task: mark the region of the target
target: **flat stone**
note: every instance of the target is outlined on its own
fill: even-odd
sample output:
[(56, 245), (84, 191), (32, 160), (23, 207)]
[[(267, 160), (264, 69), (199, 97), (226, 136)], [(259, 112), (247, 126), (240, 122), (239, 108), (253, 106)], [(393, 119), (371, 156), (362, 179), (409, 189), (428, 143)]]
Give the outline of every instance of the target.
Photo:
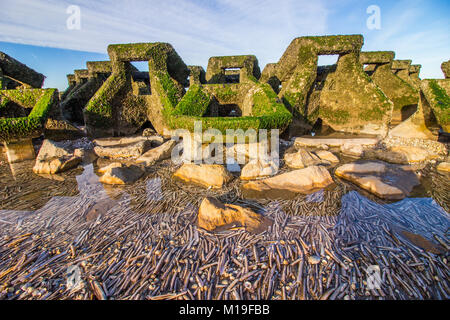
[(424, 162), (430, 160), (437, 159), (439, 156), (423, 148), (411, 146), (393, 146), (386, 150), (375, 150), (374, 154), (376, 158), (388, 162), (398, 164), (407, 164)]
[(94, 152), (100, 157), (113, 159), (124, 158), (122, 159), (129, 158), (137, 158), (150, 149), (152, 145), (150, 140), (141, 140), (136, 142), (125, 144), (120, 144), (109, 146), (101, 146), (97, 145), (94, 149)]
[(439, 171), (446, 172), (450, 172), (450, 162), (442, 162), (437, 166), (437, 170)]
[(95, 145), (105, 147), (111, 147), (123, 145), (128, 145), (144, 141), (148, 141), (152, 142), (154, 147), (161, 145), (164, 141), (163, 137), (155, 135), (149, 136), (141, 136), (119, 137), (113, 137), (101, 138), (93, 140)]
[(279, 167), (273, 160), (269, 159), (253, 159), (242, 168), (240, 179), (244, 180), (251, 180), (275, 175), (278, 171)]
[(314, 153), (322, 160), (327, 161), (331, 163), (339, 163), (339, 161), (338, 157), (333, 154), (332, 152), (324, 150), (319, 150)]
[(199, 208), (198, 215), (198, 226), (209, 231), (213, 231), (219, 228), (219, 229), (238, 227), (243, 227), (248, 231), (255, 233), (258, 233), (266, 230), (271, 223), (269, 219), (249, 209), (240, 206), (229, 204), (224, 204), (215, 198), (207, 197), (202, 202)]
[(397, 200), (402, 199), (409, 195), (413, 188), (421, 183), (420, 182), (415, 173), (411, 170), (405, 170), (400, 166), (389, 165), (379, 162), (366, 162), (364, 163), (351, 163), (340, 166), (335, 171), (335, 175), (351, 182), (363, 189), (381, 198), (393, 200)]
[(287, 166), (291, 168), (299, 169), (304, 168), (310, 166), (322, 164), (323, 162), (319, 157), (303, 148), (299, 148), (296, 152), (293, 152), (285, 153), (284, 157), (284, 161)]
[(249, 182), (243, 185), (243, 190), (247, 198), (279, 198), (292, 197), (292, 194), (302, 193), (303, 194), (308, 194), (317, 191), (318, 189), (326, 187), (333, 183), (333, 181), (327, 169), (322, 166), (311, 166), (306, 168), (292, 171), (262, 180), (254, 181)]
[(137, 166), (132, 165), (130, 166), (126, 166), (122, 164), (118, 165), (118, 163), (113, 163), (107, 168), (103, 168), (104, 175), (99, 178), (99, 181), (106, 184), (117, 185), (122, 185), (134, 183), (136, 181), (141, 178), (144, 173), (142, 169)]
[(329, 147), (340, 147), (345, 144), (351, 145), (374, 146), (379, 142), (379, 138), (332, 138), (310, 137), (299, 137), (295, 139), (294, 145), (297, 147), (319, 147), (322, 145), (326, 145)]
[(185, 163), (174, 173), (174, 177), (179, 179), (184, 182), (191, 183), (202, 186), (208, 188), (220, 188), (232, 179), (232, 175), (221, 165), (207, 164), (201, 164), (199, 165), (195, 164)]
[(344, 143), (340, 148), (340, 150), (344, 155), (352, 157), (356, 157), (358, 158), (363, 156), (364, 154), (364, 149), (362, 145), (349, 143)]
[(169, 140), (158, 147), (151, 149), (145, 153), (136, 160), (137, 163), (143, 163), (147, 166), (150, 166), (156, 163), (156, 162), (164, 160), (170, 158), (171, 156), (172, 151), (176, 144), (176, 140)]

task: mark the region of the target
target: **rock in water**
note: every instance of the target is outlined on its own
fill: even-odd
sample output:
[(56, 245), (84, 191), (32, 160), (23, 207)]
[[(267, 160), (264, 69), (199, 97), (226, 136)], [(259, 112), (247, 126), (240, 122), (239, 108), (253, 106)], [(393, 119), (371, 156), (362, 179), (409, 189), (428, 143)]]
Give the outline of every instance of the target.
[(71, 156), (64, 156), (62, 157), (44, 160), (37, 160), (33, 168), (33, 172), (37, 174), (54, 174), (66, 171), (73, 168), (77, 166), (81, 163), (82, 159), (81, 157)]
[(171, 156), (172, 151), (176, 144), (176, 140), (170, 140), (155, 148), (148, 151), (141, 156), (135, 161), (138, 163), (143, 163), (147, 166), (150, 166), (156, 163), (156, 162), (170, 158)]
[(110, 146), (103, 146), (97, 145), (94, 149), (95, 153), (100, 157), (113, 159), (122, 158), (138, 158), (144, 153), (151, 148), (152, 142), (149, 140), (141, 140), (136, 142), (127, 144), (122, 144)]
[(336, 176), (337, 176), (352, 182), (363, 189), (368, 191), (376, 195), (381, 198), (393, 200), (397, 200), (405, 198), (412, 190), (415, 186), (421, 184), (415, 173), (411, 170), (404, 170), (404, 168), (379, 162), (364, 162), (360, 163), (356, 162), (343, 165), (337, 168), (335, 172)]
[(437, 167), (438, 172), (439, 171), (446, 172), (450, 172), (450, 162), (444, 162), (440, 163)]
[(362, 145), (352, 144), (348, 143), (344, 143), (340, 148), (341, 153), (347, 156), (359, 158), (363, 156), (364, 154), (364, 149)]
[(113, 163), (107, 167), (99, 170), (99, 172), (104, 172), (103, 176), (100, 177), (99, 181), (106, 184), (119, 185), (129, 184), (133, 183), (139, 179), (145, 173), (142, 169), (134, 165), (128, 166), (118, 163)]
[(418, 163), (431, 160), (438, 158), (439, 156), (423, 148), (410, 146), (394, 146), (386, 150), (378, 150), (374, 151), (375, 157), (381, 160), (392, 163), (399, 164), (407, 164)]
[(221, 165), (205, 164), (201, 164), (199, 165), (187, 163), (181, 166), (174, 174), (174, 177), (179, 179), (185, 182), (191, 183), (205, 187), (220, 188), (232, 179), (232, 175)]
[(256, 158), (258, 159), (253, 159), (247, 164), (242, 168), (240, 179), (244, 180), (250, 180), (275, 175), (278, 171), (279, 167), (273, 160), (269, 159), (262, 159)]
[(322, 161), (319, 157), (303, 148), (299, 148), (296, 152), (290, 152), (285, 154), (284, 156), (284, 160), (287, 166), (291, 168), (299, 169), (304, 168), (310, 166), (317, 165), (322, 163)]
[(332, 152), (324, 150), (319, 150), (314, 153), (321, 159), (321, 160), (330, 162), (331, 163), (339, 163), (339, 160)]
[(333, 181), (327, 169), (322, 166), (310, 166), (310, 167), (289, 172), (273, 177), (262, 180), (249, 182), (243, 185), (243, 190), (246, 196), (252, 198), (254, 197), (259, 198), (290, 198), (297, 193), (308, 194), (328, 186), (333, 183)]
[(43, 143), (41, 147), (38, 155), (36, 159), (36, 162), (33, 168), (33, 172), (37, 174), (53, 174), (62, 172), (73, 168), (77, 166), (82, 160), (82, 158), (78, 156), (73, 154), (73, 147), (69, 146), (64, 143), (59, 143), (46, 139)]
[(207, 197), (201, 203), (198, 213), (198, 226), (209, 231), (213, 231), (219, 228), (223, 228), (240, 226), (246, 228), (246, 230), (254, 233), (258, 233), (266, 230), (270, 223), (270, 220), (261, 215), (254, 212), (252, 210), (235, 205), (229, 204), (224, 204), (215, 198)]

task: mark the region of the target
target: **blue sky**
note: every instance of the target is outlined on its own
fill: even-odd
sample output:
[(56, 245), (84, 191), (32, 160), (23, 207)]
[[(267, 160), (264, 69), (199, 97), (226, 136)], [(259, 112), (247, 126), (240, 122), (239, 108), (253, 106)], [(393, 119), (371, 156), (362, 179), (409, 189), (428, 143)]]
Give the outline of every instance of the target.
[[(85, 68), (85, 61), (109, 59), (106, 53), (107, 44), (114, 43), (150, 42), (160, 41), (171, 43), (187, 65), (200, 65), (206, 68), (208, 57), (219, 55), (253, 54), (257, 56), (261, 69), (268, 63), (277, 61), (294, 37), (309, 35), (345, 34), (363, 34), (365, 39), (363, 50), (392, 50), (396, 52), (396, 59), (412, 59), (414, 64), (422, 64), (421, 78), (443, 78), (439, 65), (450, 58), (450, 0), (412, 0), (406, 1), (364, 0), (245, 0), (132, 0), (126, 1), (0, 0), (0, 50), (46, 75), (45, 87), (55, 87), (63, 90), (67, 87), (66, 75), (76, 69)], [(69, 30), (65, 24), (69, 16), (66, 11), (70, 5), (78, 5), (81, 10), (81, 30)], [(366, 23), (370, 15), (365, 11), (371, 4), (381, 8), (381, 30), (368, 30)], [(329, 59), (320, 59), (321, 63), (333, 62)]]

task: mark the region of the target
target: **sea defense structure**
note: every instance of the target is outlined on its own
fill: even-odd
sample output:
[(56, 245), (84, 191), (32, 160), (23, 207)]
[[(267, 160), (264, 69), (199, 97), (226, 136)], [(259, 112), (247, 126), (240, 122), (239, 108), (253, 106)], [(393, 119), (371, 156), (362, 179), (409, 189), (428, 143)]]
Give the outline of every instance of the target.
[(417, 88), (418, 89), (419, 87), (417, 83), (410, 77), (410, 71), (412, 64), (412, 60), (393, 60), (391, 66), (393, 73), (411, 85)]
[(435, 117), (437, 122), (444, 132), (450, 133), (450, 79), (426, 79), (421, 81), (421, 92), (423, 96), (421, 97), (423, 105), (431, 108)]
[[(437, 131), (440, 129), (444, 132), (448, 133), (450, 129), (450, 79), (425, 79), (420, 81), (420, 95), (419, 104), (416, 112), (410, 117), (391, 130), (390, 129), (389, 135), (394, 137), (417, 138), (436, 140), (439, 134)], [(445, 75), (446, 62), (444, 62), (441, 67)]]
[[(359, 59), (359, 55), (363, 44), (363, 37), (359, 35), (341, 35), (335, 36), (301, 37), (294, 39), (276, 64), (270, 64), (262, 71), (261, 82), (269, 82), (273, 87), (280, 83), (278, 95), (295, 117), (305, 120), (310, 125), (315, 124), (319, 119), (326, 125), (337, 131), (357, 133), (377, 134), (383, 136), (387, 134), (393, 108), (393, 103), (364, 71)], [(318, 68), (318, 55), (340, 55), (336, 65)]]
[(68, 85), (67, 89), (65, 91), (61, 92), (60, 93), (60, 101), (64, 101), (67, 97), (70, 92), (74, 89), (77, 83), (76, 84), (75, 75), (73, 74), (67, 74), (66, 77), (67, 77)]
[[(366, 66), (365, 70), (370, 76), (375, 83), (394, 104), (391, 121), (392, 126), (397, 125), (411, 116), (415, 112), (416, 112), (419, 101), (419, 91), (409, 83), (393, 73), (391, 67), (395, 54), (393, 51), (373, 51), (371, 52), (361, 52), (360, 57), (360, 63), (364, 66)], [(417, 78), (418, 76), (418, 69), (417, 71)]]
[(411, 65), (409, 69), (409, 76), (411, 80), (415, 83), (417, 89), (418, 87), (419, 89), (421, 80), (420, 77), (420, 71), (422, 66), (419, 64), (413, 64), (415, 65)]
[(43, 84), (45, 79), (44, 75), (41, 74), (28, 67), (24, 64), (4, 53), (0, 51), (0, 89), (3, 90), (23, 88), (41, 88)]
[[(284, 129), (289, 123), (292, 117), (269, 85), (258, 81), (259, 69), (256, 57), (250, 56), (213, 57), (209, 59), (207, 73), (199, 66), (188, 67), (169, 43), (141, 43), (137, 44), (120, 44), (107, 46), (112, 66), (112, 74), (88, 103), (84, 111), (86, 127), (89, 135), (120, 135), (134, 133), (148, 120), (158, 133), (167, 136), (177, 129), (186, 129), (193, 133), (196, 121), (202, 123), (202, 130), (217, 129), (223, 134), (228, 129), (269, 129), (273, 128)], [(134, 75), (129, 64), (133, 61), (149, 61), (148, 82)]]
[(449, 79), (450, 77), (450, 60), (447, 61), (442, 63), (441, 65), (441, 69), (444, 74), (445, 78), (445, 79)]
[(68, 75), (69, 86), (64, 95), (60, 105), (61, 110), (64, 118), (72, 122), (80, 124), (84, 124), (83, 109), (87, 103), (98, 90), (110, 75), (112, 71), (111, 63), (108, 61), (89, 61), (86, 63), (87, 69), (74, 70), (74, 76)]
[(43, 133), (47, 119), (53, 109), (57, 109), (58, 99), (58, 93), (56, 89), (15, 89), (11, 90), (0, 90), (0, 139), (5, 145), (9, 163), (19, 162), (36, 158), (32, 142), (32, 138), (38, 137)]
[(0, 140), (5, 145), (8, 161), (12, 163), (35, 158), (35, 154), (31, 138), (40, 136), (43, 133), (47, 119), (52, 112), (57, 109), (58, 99), (58, 93), (56, 89), (41, 89), (45, 78), (44, 76), (6, 54), (0, 52)]

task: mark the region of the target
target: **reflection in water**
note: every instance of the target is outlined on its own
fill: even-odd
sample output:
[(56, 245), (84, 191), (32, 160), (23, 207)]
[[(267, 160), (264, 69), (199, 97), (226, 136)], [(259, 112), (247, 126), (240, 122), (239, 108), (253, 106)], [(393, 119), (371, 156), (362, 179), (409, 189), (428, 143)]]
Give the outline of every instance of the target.
[(407, 198), (395, 203), (387, 204), (380, 204), (372, 201), (362, 196), (357, 191), (352, 191), (342, 197), (342, 208), (336, 226), (337, 230), (340, 230), (339, 226), (345, 226), (353, 230), (359, 230), (359, 232), (342, 232), (342, 236), (349, 242), (366, 242), (369, 237), (375, 242), (378, 237), (382, 238), (382, 235), (385, 231), (383, 227), (384, 226), (402, 236), (406, 232), (410, 234), (417, 235), (432, 242), (436, 242), (436, 236), (443, 241), (448, 243), (447, 231), (450, 227), (450, 219), (444, 209), (440, 206), (432, 198)]
[(313, 193), (306, 196), (306, 202), (309, 202), (320, 203), (324, 201), (324, 190), (322, 189), (318, 191)]
[(120, 189), (105, 189), (99, 178), (95, 173), (93, 163), (85, 166), (81, 174), (76, 176), (76, 178), (79, 195), (74, 197), (62, 196), (54, 196), (41, 208), (34, 211), (4, 210), (0, 210), (0, 218), (4, 219), (5, 223), (16, 224), (20, 227), (23, 222), (28, 222), (27, 227), (28, 231), (37, 232), (43, 228), (47, 229), (53, 224), (58, 224), (67, 225), (79, 221), (92, 220), (114, 208), (120, 204), (115, 199), (119, 194), (122, 199), (121, 205), (126, 205), (126, 194), (122, 193)]
[(159, 201), (163, 200), (163, 196), (161, 186), (161, 178), (155, 178), (153, 179), (148, 179), (146, 182), (146, 188), (147, 200), (152, 201)]

